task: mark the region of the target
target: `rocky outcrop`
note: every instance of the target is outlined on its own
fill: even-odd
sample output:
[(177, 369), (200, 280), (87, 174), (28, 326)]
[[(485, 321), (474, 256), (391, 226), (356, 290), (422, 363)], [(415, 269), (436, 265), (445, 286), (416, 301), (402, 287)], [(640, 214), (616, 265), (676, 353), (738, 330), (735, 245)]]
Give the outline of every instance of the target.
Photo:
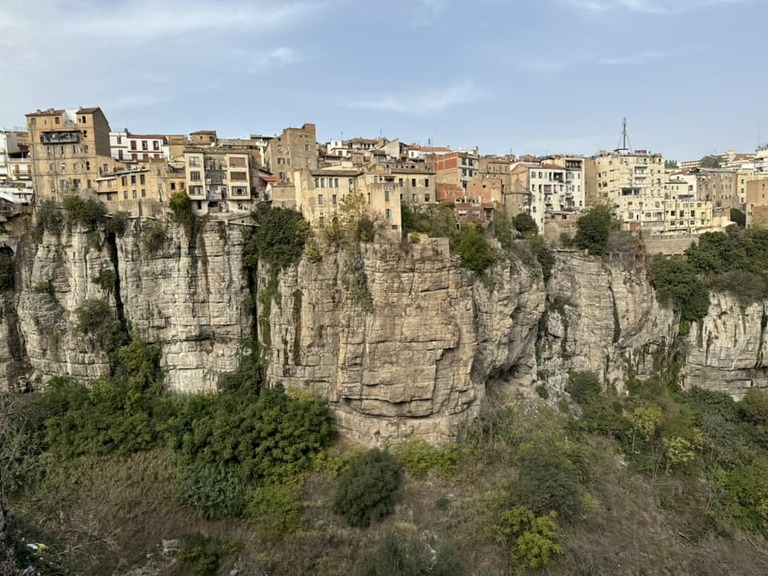
[[(462, 270), (443, 239), (427, 239), (415, 244), (373, 243), (345, 249), (279, 272), (261, 266), (254, 287), (243, 271), (245, 222), (213, 219), (189, 231), (171, 221), (131, 220), (123, 235), (67, 229), (35, 239), (27, 236), (16, 245), (16, 291), (0, 295), (0, 376), (3, 388), (38, 387), (52, 376), (67, 374), (85, 380), (109, 374), (109, 360), (92, 336), (77, 330), (77, 311), (87, 299), (107, 301), (114, 317), (160, 348), (168, 387), (179, 392), (213, 391), (220, 376), (235, 369), (256, 324), (270, 382), (329, 398), (342, 432), (370, 444), (414, 436), (438, 442), (455, 438), (490, 396), (531, 395), (545, 387), (553, 399), (563, 392), (570, 371), (598, 372), (606, 385), (621, 391), (628, 377), (650, 378), (665, 363), (675, 343), (684, 385), (723, 390), (739, 398), (751, 387), (768, 387), (765, 346), (768, 323), (764, 302), (744, 307), (728, 295), (713, 294), (710, 314), (681, 337), (678, 316), (658, 304), (642, 261), (595, 259), (576, 252), (560, 252), (546, 286), (539, 268), (516, 261), (501, 263), (482, 281)], [(145, 240), (149, 230), (160, 226), (165, 239), (153, 247)], [(105, 271), (113, 276), (112, 282), (103, 282)]]

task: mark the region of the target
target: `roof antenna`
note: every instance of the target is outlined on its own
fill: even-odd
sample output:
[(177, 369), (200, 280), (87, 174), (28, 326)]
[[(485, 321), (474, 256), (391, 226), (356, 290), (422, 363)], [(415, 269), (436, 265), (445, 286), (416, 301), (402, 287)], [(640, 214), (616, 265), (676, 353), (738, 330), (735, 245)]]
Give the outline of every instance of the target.
[(622, 151), (632, 153), (631, 144), (629, 140), (627, 129), (627, 120), (625, 116), (622, 123), (622, 134), (619, 145), (617, 151)]

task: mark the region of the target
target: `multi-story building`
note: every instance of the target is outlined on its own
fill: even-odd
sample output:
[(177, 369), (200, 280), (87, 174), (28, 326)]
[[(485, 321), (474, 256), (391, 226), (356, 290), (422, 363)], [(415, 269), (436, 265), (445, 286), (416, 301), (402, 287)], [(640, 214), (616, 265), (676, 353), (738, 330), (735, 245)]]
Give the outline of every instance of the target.
[(114, 159), (121, 161), (147, 161), (167, 157), (166, 138), (161, 135), (143, 135), (133, 134), (128, 131), (110, 133), (110, 142), (111, 154)]
[(196, 213), (246, 212), (252, 209), (253, 199), (251, 188), (252, 177), (249, 151), (238, 151), (212, 146), (199, 147), (191, 146), (184, 151), (186, 174), (185, 188)]
[(450, 147), (420, 146), (414, 144), (408, 146), (406, 151), (408, 160), (421, 160), (423, 161), (430, 157), (438, 155), (444, 155), (452, 153)]
[(305, 124), (300, 128), (285, 128), (281, 135), (273, 138), (269, 141), (266, 151), (266, 157), (267, 169), (280, 180), (292, 181), (293, 176), (296, 171), (305, 169), (313, 171), (318, 169), (318, 149), (316, 139), (316, 126), (312, 124)]
[(585, 172), (587, 177), (585, 182), (586, 196), (594, 203), (612, 203), (623, 197), (664, 197), (665, 166), (662, 156), (639, 150), (633, 152), (627, 149), (619, 149), (611, 153), (602, 151), (595, 157), (586, 159), (586, 164), (591, 168)]
[(509, 202), (514, 202), (516, 209), (530, 214), (542, 231), (547, 214), (578, 211), (584, 208), (583, 159), (558, 158), (558, 164), (552, 163), (551, 158), (541, 162), (519, 162), (511, 170), (511, 190), (507, 196)]
[(436, 182), (442, 184), (451, 184), (459, 187), (466, 191), (470, 181), (477, 177), (479, 172), (479, 158), (478, 151), (475, 149), (469, 152), (460, 151), (434, 156), (428, 159), (428, 164), (430, 160), (436, 174)]
[(748, 227), (753, 226), (768, 226), (768, 177), (751, 180), (747, 185), (746, 200), (746, 224)]
[(77, 109), (57, 110), (51, 109), (27, 114), (27, 126), (29, 134), (33, 181), (36, 195), (43, 199), (50, 198), (60, 201), (64, 195), (94, 189), (94, 183), (106, 166), (108, 170), (112, 160), (110, 152), (110, 129), (106, 118), (100, 108), (81, 108)]
[(743, 203), (739, 202), (739, 197), (737, 193), (737, 179), (735, 170), (698, 168), (691, 171), (696, 180), (696, 186), (697, 198), (703, 200), (712, 202), (714, 208), (743, 208)]
[(31, 182), (31, 160), (29, 159), (28, 144), (28, 140), (25, 134), (17, 131), (4, 131), (0, 130), (0, 183), (18, 183)]
[(158, 158), (145, 162), (139, 162), (128, 164), (115, 163), (112, 170), (103, 172), (96, 180), (95, 190), (101, 200), (110, 212), (123, 211), (135, 214), (143, 214), (143, 208), (148, 206), (152, 203), (161, 204), (166, 203), (171, 194), (177, 191), (186, 192), (186, 180), (183, 166), (173, 165), (162, 158)]

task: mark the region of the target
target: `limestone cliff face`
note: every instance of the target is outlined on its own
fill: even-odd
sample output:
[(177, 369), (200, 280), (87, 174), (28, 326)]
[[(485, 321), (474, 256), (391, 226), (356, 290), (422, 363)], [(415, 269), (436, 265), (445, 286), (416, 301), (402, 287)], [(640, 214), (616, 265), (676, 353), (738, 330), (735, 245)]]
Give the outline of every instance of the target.
[(743, 306), (731, 295), (715, 293), (710, 295), (711, 301), (709, 312), (702, 322), (693, 324), (685, 343), (687, 352), (684, 370), (685, 385), (724, 391), (738, 398), (743, 396), (750, 387), (768, 388), (768, 360), (766, 356), (766, 340), (768, 320), (764, 301)]
[[(87, 299), (106, 300), (117, 317), (123, 316), (128, 326), (147, 340), (160, 345), (167, 384), (172, 390), (189, 392), (214, 389), (220, 374), (236, 370), (242, 340), (250, 334), (250, 314), (247, 309), (248, 287), (242, 271), (242, 228), (221, 222), (208, 223), (191, 241), (183, 228), (171, 223), (164, 224), (166, 239), (158, 250), (148, 253), (141, 240), (142, 228), (148, 222), (131, 221), (123, 237), (108, 236), (103, 232), (88, 232), (65, 229), (59, 234), (46, 233), (38, 243), (29, 237), (20, 242), (16, 254), (16, 299), (12, 305), (7, 303), (0, 331), (0, 366), (8, 376), (5, 388), (38, 387), (51, 376), (70, 375), (81, 380), (109, 375), (109, 360), (90, 336), (81, 334), (77, 327), (76, 311)], [(114, 287), (105, 287), (97, 281), (104, 270), (114, 274)]]
[(606, 384), (620, 390), (628, 376), (632, 374), (644, 379), (653, 373), (654, 359), (661, 360), (678, 332), (678, 325), (673, 311), (659, 306), (643, 265), (636, 266), (631, 262), (606, 262), (577, 253), (559, 255), (548, 286), (548, 308), (539, 337), (540, 379), (560, 391), (567, 382), (568, 371), (591, 371), (601, 375)]
[[(258, 331), (270, 381), (328, 397), (344, 434), (371, 444), (413, 436), (440, 442), (456, 437), (489, 398), (509, 393), (533, 395), (537, 386), (545, 386), (555, 397), (563, 391), (569, 371), (597, 371), (607, 385), (620, 390), (628, 376), (649, 377), (667, 357), (674, 341), (682, 352), (683, 384), (723, 390), (737, 397), (751, 387), (768, 387), (766, 352), (768, 321), (764, 302), (743, 307), (729, 295), (713, 294), (709, 315), (681, 339), (676, 315), (658, 304), (642, 263), (596, 259), (572, 252), (560, 252), (546, 286), (538, 269), (514, 261), (498, 265), (486, 282), (464, 273), (444, 240), (428, 239), (416, 244), (369, 244), (326, 255), (275, 275), (263, 265), (252, 288), (243, 270), (244, 226), (234, 221), (207, 220), (194, 235), (170, 222), (161, 222), (166, 239), (157, 250), (148, 250), (144, 237), (150, 221), (131, 220), (122, 237), (73, 229), (21, 240), (16, 247), (16, 291), (0, 295), (0, 388), (38, 387), (51, 376), (67, 374), (83, 380), (109, 374), (109, 362), (92, 337), (76, 330), (76, 310), (88, 299), (106, 300), (114, 314), (144, 338), (160, 347), (168, 388), (184, 392), (213, 390), (220, 376), (237, 368), (243, 340), (253, 335), (252, 292), (258, 293)], [(97, 281), (105, 270), (114, 272), (114, 286)]]

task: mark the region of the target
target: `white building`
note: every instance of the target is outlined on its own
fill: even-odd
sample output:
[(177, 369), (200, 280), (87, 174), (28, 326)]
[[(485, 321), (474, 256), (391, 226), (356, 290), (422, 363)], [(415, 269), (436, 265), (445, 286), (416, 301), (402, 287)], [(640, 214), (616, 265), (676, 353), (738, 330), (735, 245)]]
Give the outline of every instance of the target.
[(168, 148), (164, 147), (165, 141), (165, 136), (161, 135), (144, 135), (132, 134), (126, 130), (122, 132), (110, 132), (110, 142), (111, 156), (115, 159), (123, 161), (145, 161), (167, 157), (168, 153)]

